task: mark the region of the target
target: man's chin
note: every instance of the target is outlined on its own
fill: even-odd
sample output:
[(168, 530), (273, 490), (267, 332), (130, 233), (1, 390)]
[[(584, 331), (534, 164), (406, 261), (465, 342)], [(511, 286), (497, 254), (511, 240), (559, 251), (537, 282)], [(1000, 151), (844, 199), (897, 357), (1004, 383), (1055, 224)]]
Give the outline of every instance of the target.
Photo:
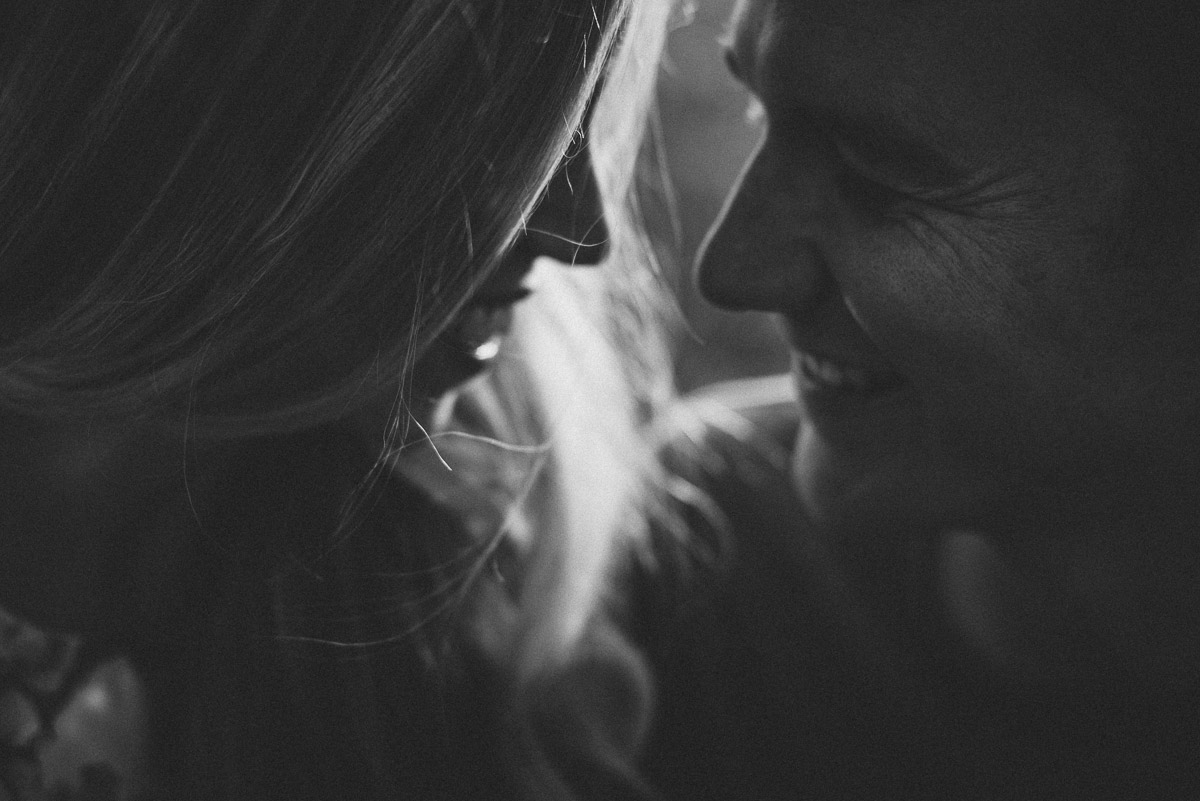
[(822, 438), (810, 424), (804, 423), (799, 431), (792, 463), (792, 484), (812, 520), (818, 524), (852, 528), (873, 527), (937, 528), (975, 520), (996, 504), (996, 498), (1003, 493), (985, 476), (972, 476), (976, 471), (947, 468), (925, 458), (920, 450), (897, 443), (889, 448), (885, 442), (872, 449), (840, 449)]
[(823, 437), (811, 423), (806, 421), (800, 426), (792, 463), (792, 484), (813, 521), (822, 524), (835, 524), (861, 518), (877, 518), (882, 521), (896, 511), (901, 498), (894, 498), (891, 484), (899, 484), (899, 475), (888, 481), (888, 475), (899, 472), (888, 466), (896, 461), (894, 456), (885, 452), (841, 447)]

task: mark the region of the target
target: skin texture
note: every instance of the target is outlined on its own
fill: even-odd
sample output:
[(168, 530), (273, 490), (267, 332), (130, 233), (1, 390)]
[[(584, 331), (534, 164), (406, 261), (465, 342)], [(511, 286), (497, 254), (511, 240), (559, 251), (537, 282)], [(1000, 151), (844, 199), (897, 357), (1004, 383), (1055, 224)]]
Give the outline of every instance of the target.
[[(1200, 431), (1189, 407), (1200, 385), (1182, 342), (1196, 342), (1194, 293), (1185, 277), (1199, 261), (1195, 246), (1146, 250), (1128, 246), (1157, 235), (1126, 236), (1145, 185), (1139, 168), (1143, 141), (1098, 77), (1069, 64), (1072, 3), (1013, 0), (962, 3), (807, 0), (742, 0), (730, 28), (729, 66), (765, 109), (768, 131), (735, 188), (698, 264), (701, 292), (720, 306), (778, 312), (793, 348), (802, 423), (793, 464), (794, 483), (811, 514), (831, 532), (887, 530), (902, 520), (919, 535), (951, 615), (971, 640), (996, 662), (1019, 670), (1080, 672), (1097, 659), (1125, 661), (1151, 679), (1189, 681), (1200, 650), (1193, 499)], [(805, 354), (867, 377), (869, 392), (815, 380)]]

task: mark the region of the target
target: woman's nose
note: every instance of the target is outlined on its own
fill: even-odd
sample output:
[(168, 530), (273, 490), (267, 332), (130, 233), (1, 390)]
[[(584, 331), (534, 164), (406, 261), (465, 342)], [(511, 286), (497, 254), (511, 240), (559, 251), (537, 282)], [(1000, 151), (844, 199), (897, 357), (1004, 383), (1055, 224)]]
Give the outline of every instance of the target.
[(821, 160), (822, 154), (785, 152), (768, 137), (748, 161), (702, 246), (696, 264), (696, 281), (703, 296), (716, 305), (733, 310), (750, 309), (775, 312), (798, 312), (819, 304), (836, 288), (825, 262), (836, 186), (828, 164)]
[(548, 186), (545, 194), (525, 226), (528, 245), (538, 254), (546, 256), (568, 265), (590, 266), (598, 264), (607, 253), (609, 232), (606, 226), (595, 174), (586, 148), (583, 148), (563, 162)]

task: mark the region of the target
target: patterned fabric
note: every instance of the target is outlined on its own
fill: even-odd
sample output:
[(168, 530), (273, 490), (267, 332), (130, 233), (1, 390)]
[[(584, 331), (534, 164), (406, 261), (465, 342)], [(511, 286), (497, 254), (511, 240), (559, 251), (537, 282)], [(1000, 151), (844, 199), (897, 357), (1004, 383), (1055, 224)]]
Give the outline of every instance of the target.
[(79, 637), (41, 629), (0, 608), (0, 801), (133, 801), (144, 784), (147, 722), (145, 689), (128, 658), (88, 659)]

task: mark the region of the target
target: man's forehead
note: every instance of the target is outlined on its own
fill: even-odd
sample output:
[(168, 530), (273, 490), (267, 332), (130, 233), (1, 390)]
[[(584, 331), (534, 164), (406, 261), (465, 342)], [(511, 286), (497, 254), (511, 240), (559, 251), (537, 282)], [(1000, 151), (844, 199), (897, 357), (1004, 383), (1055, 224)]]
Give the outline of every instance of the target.
[(889, 12), (900, 6), (926, 5), (937, 0), (737, 0), (729, 23), (731, 34), (752, 35), (766, 26), (784, 23), (807, 22), (812, 24), (839, 25), (861, 23), (875, 19), (883, 21)]
[(827, 56), (835, 58), (848, 57), (855, 48), (840, 48), (832, 45), (851, 37), (857, 40), (870, 39), (887, 29), (889, 7), (896, 5), (894, 0), (739, 0), (731, 16), (726, 39), (739, 63), (746, 68), (760, 68), (765, 57), (797, 57), (803, 59)]
[(852, 29), (864, 34), (874, 31), (882, 36), (898, 26), (929, 33), (954, 28), (974, 28), (973, 33), (985, 36), (991, 27), (1011, 28), (1020, 27), (1021, 22), (1047, 17), (1057, 7), (1073, 4), (1076, 0), (737, 0), (728, 25), (730, 43), (756, 38), (766, 31), (783, 28), (793, 37), (819, 33), (823, 29)]
[(887, 23), (886, 13), (893, 0), (739, 0), (732, 14), (726, 40), (743, 78), (753, 90), (765, 99), (781, 100), (825, 94), (829, 83), (859, 83), (871, 81), (871, 62), (885, 61), (889, 56), (886, 40), (894, 23)]
[(1018, 65), (1032, 67), (1050, 51), (1045, 22), (1050, 7), (1069, 0), (739, 0), (731, 17), (726, 40), (741, 67), (768, 81), (773, 75), (793, 85), (821, 76), (834, 77), (838, 70), (845, 70), (844, 77), (876, 80), (901, 79), (927, 80), (935, 71), (991, 74), (998, 70), (1006, 73)]
[(918, 142), (942, 152), (955, 164), (965, 165), (975, 154), (1004, 151), (1030, 119), (1046, 117), (1038, 110), (1059, 105), (1065, 88), (1045, 66), (1053, 51), (1041, 9), (1055, 0), (740, 0), (733, 15), (729, 41), (741, 76), (775, 119), (817, 119), (828, 125), (876, 131), (894, 141)]

